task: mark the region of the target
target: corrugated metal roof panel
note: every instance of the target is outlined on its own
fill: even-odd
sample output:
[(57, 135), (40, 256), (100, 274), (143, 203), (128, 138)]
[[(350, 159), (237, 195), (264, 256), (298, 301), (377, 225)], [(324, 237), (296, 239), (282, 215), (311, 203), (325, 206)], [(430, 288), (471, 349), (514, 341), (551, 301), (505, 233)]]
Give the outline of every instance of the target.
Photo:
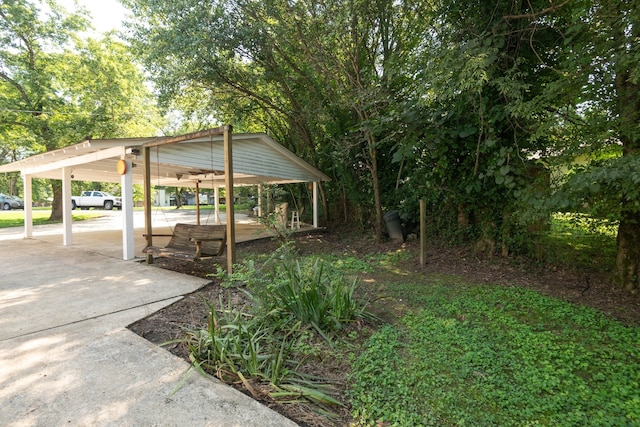
[[(163, 137), (111, 139), (107, 140), (87, 140), (71, 146), (40, 154), (9, 164), (0, 166), (0, 172), (19, 171), (30, 174), (34, 177), (60, 179), (62, 167), (72, 168), (73, 180), (91, 181), (120, 182), (120, 177), (116, 171), (117, 160), (129, 149), (140, 149), (146, 144), (151, 144), (150, 163), (152, 185), (181, 186), (195, 186), (195, 180), (199, 180), (201, 186), (208, 187), (224, 185), (224, 164), (223, 135), (201, 136), (208, 132), (202, 131), (194, 138), (162, 146)], [(280, 183), (326, 181), (330, 178), (292, 153), (265, 134), (232, 134), (234, 182), (237, 186), (262, 183)], [(140, 164), (132, 170), (134, 183), (143, 183), (143, 160), (130, 154), (134, 164)], [(164, 137), (168, 140), (175, 137)]]

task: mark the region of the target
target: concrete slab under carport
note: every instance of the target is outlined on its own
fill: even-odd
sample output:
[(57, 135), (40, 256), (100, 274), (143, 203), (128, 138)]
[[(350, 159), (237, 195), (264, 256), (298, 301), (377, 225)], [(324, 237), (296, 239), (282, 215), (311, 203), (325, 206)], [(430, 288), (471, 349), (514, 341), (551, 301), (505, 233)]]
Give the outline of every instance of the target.
[[(122, 249), (120, 238), (120, 232), (116, 230), (97, 230), (89, 233), (75, 233), (73, 247), (91, 252), (95, 252), (112, 257), (121, 258)], [(274, 234), (261, 225), (253, 224), (236, 224), (236, 243), (246, 242), (261, 239), (270, 238)], [(135, 240), (135, 253), (138, 261), (142, 260), (146, 256), (142, 251), (146, 245), (146, 241), (143, 236), (144, 230), (140, 229), (136, 229)], [(165, 247), (168, 243), (171, 237), (167, 236), (158, 237), (157, 236), (153, 238), (154, 246)], [(165, 226), (154, 228), (154, 233), (168, 235), (172, 235), (172, 226)], [(41, 236), (36, 239), (53, 243), (59, 241), (59, 236)], [(226, 257), (226, 251), (223, 255), (217, 258), (207, 258), (213, 261), (217, 262), (224, 266)], [(308, 230), (315, 230), (312, 227)]]
[[(65, 248), (58, 243), (59, 236), (49, 235), (32, 239), (11, 239), (5, 234), (0, 241), (1, 266), (0, 273), (0, 426), (53, 426), (57, 425), (108, 426), (172, 425), (213, 426), (291, 426), (295, 424), (236, 390), (196, 374), (190, 375), (183, 386), (176, 390), (188, 368), (188, 363), (125, 329), (127, 325), (179, 299), (184, 294), (200, 288), (207, 280), (179, 274), (96, 251), (88, 250), (84, 243)], [(97, 247), (103, 249), (108, 246), (98, 240)], [(86, 233), (88, 246), (90, 233)], [(53, 237), (57, 243), (48, 242)]]
[[(70, 247), (122, 259), (122, 242), (121, 238), (122, 222), (122, 212), (116, 210), (112, 211), (99, 211), (100, 216), (96, 218), (73, 222), (73, 243)], [(247, 241), (273, 237), (273, 232), (259, 222), (257, 218), (248, 214), (239, 213), (235, 215), (236, 226), (236, 243), (242, 243)], [(192, 224), (196, 222), (196, 214), (194, 210), (170, 210), (154, 212), (153, 225), (153, 234), (161, 234), (170, 235), (175, 224), (180, 222)], [(63, 224), (55, 224), (34, 226), (33, 239), (39, 240), (51, 243), (57, 248), (64, 249), (62, 242)], [(145, 258), (143, 251), (147, 241), (144, 237), (144, 213), (136, 210), (134, 218), (134, 238), (135, 254), (138, 260)], [(19, 240), (24, 238), (24, 227), (0, 229), (0, 244), (5, 240)], [(153, 237), (154, 246), (165, 246), (169, 241), (170, 237)], [(214, 217), (207, 214), (202, 216), (202, 224), (215, 224)], [(301, 223), (301, 231), (316, 230), (312, 227)], [(219, 262), (224, 266), (224, 253)], [(226, 221), (224, 213), (220, 220)]]

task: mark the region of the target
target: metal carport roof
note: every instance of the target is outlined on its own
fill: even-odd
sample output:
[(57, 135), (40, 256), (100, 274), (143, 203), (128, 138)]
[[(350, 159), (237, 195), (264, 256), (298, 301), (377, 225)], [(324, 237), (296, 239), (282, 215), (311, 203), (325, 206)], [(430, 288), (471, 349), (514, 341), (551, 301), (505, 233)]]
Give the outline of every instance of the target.
[[(88, 140), (56, 150), (32, 156), (28, 158), (0, 166), (0, 172), (12, 172), (17, 171), (35, 178), (61, 179), (61, 168), (71, 168), (72, 180), (104, 182), (121, 182), (116, 166), (123, 154), (133, 162), (132, 177), (134, 184), (144, 184), (143, 160), (140, 154), (143, 146), (150, 145), (150, 172), (151, 184), (156, 186), (193, 187), (197, 181), (201, 189), (224, 186), (224, 166), (223, 135), (208, 136), (206, 131), (183, 136), (183, 141), (171, 144), (163, 144), (173, 137), (123, 138), (116, 139)], [(326, 181), (330, 178), (263, 133), (243, 134), (233, 134), (233, 157), (234, 185), (246, 185)]]

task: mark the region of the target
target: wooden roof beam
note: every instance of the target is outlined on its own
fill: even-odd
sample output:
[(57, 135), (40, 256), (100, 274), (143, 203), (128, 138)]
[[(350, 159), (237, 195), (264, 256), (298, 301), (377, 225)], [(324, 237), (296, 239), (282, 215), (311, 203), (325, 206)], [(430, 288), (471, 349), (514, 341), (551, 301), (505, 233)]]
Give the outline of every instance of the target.
[(193, 139), (196, 139), (206, 137), (224, 135), (225, 129), (229, 127), (228, 125), (219, 127), (191, 133), (177, 136), (169, 137), (159, 137), (157, 140), (146, 143), (142, 146), (147, 147), (153, 147), (177, 143)]

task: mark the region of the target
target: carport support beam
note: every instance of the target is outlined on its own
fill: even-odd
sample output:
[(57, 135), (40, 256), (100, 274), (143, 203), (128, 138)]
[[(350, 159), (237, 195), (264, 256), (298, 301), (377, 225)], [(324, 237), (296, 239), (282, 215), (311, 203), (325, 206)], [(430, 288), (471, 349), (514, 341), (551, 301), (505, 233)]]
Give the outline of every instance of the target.
[(232, 274), (235, 261), (235, 225), (234, 204), (233, 171), (232, 148), (232, 125), (227, 125), (223, 127), (224, 143), (224, 160), (225, 176), (226, 198), (226, 210), (227, 250), (227, 273)]
[(72, 241), (72, 201), (71, 182), (72, 180), (71, 176), (72, 168), (66, 167), (62, 169), (62, 203), (63, 235), (63, 246), (71, 246), (73, 242)]
[(215, 221), (216, 225), (221, 223), (220, 216), (219, 192), (219, 188), (217, 185), (214, 189), (214, 205)]
[(196, 191), (196, 200), (195, 198), (196, 206), (196, 224), (199, 225), (201, 224), (201, 220), (200, 199), (200, 194), (199, 181), (197, 180), (195, 181)]
[[(151, 194), (151, 176), (150, 153), (150, 149), (147, 145), (142, 147), (144, 160), (144, 206), (145, 228), (146, 247), (153, 245), (152, 230)], [(149, 254), (147, 261), (151, 259)]]
[(125, 173), (121, 175), (121, 192), (123, 224), (122, 236), (123, 250), (123, 260), (129, 260), (135, 258), (134, 228), (133, 219), (133, 191), (132, 162), (125, 159), (126, 152), (120, 158), (125, 161), (126, 166)]
[(32, 238), (33, 234), (32, 196), (32, 179), (31, 175), (23, 175), (24, 201), (24, 238)]
[(318, 228), (318, 184), (317, 182), (313, 182), (312, 186), (313, 208), (313, 226), (314, 228)]

